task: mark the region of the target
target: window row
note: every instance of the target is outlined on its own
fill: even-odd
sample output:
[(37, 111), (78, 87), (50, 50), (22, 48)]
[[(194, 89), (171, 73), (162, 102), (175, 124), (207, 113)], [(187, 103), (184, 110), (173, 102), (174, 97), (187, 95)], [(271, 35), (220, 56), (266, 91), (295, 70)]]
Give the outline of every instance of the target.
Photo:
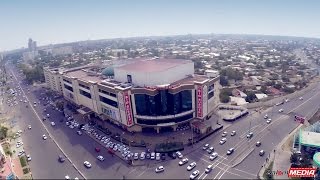
[(183, 116), (175, 118), (160, 120), (156, 120), (140, 119), (138, 117), (137, 122), (139, 124), (150, 125), (154, 125), (168, 123), (173, 123), (171, 122), (177, 123), (185, 121), (193, 118), (193, 114), (192, 113), (190, 114)]
[(65, 89), (67, 89), (72, 92), (73, 92), (73, 88), (71, 86), (64, 84)]
[(80, 94), (86, 97), (91, 99), (91, 94), (85, 91), (81, 90), (79, 90)]
[(103, 102), (107, 104), (116, 108), (118, 108), (118, 103), (117, 102), (110, 99), (106, 98), (102, 96), (99, 96), (101, 102)]
[(100, 92), (107, 95), (114, 97), (116, 97), (116, 94), (110, 92), (100, 89), (99, 88), (99, 92)]
[(154, 96), (150, 96), (145, 94), (135, 94), (134, 97), (135, 95), (136, 110), (138, 115), (157, 116), (173, 115), (192, 110), (192, 90), (185, 90), (178, 93), (174, 94), (169, 93), (168, 90), (161, 90), (158, 94)]
[(79, 84), (79, 86), (89, 90), (91, 89), (89, 87), (82, 84)]

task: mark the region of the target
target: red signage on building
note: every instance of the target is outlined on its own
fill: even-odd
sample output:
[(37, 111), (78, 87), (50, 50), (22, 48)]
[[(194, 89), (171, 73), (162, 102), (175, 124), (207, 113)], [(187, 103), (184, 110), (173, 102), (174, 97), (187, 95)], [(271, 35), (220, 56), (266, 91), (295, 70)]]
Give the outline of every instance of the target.
[(130, 98), (127, 91), (126, 93), (125, 91), (124, 96), (124, 102), (125, 110), (127, 118), (127, 126), (131, 126), (133, 123), (132, 113), (131, 109), (131, 105)]
[(292, 168), (292, 166), (289, 170), (288, 175), (288, 177), (292, 177), (290, 178), (296, 177), (294, 178), (299, 177), (313, 177), (315, 176), (316, 168)]
[(202, 115), (203, 109), (202, 110), (203, 101), (203, 88), (202, 86), (198, 86), (197, 91), (197, 117), (202, 118), (203, 114)]

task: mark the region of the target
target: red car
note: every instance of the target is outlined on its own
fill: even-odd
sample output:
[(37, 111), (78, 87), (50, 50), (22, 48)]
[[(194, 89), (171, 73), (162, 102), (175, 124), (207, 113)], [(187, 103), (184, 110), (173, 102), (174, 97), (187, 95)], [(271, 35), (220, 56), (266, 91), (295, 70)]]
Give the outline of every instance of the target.
[(96, 152), (100, 152), (100, 148), (97, 148), (96, 146), (95, 150)]

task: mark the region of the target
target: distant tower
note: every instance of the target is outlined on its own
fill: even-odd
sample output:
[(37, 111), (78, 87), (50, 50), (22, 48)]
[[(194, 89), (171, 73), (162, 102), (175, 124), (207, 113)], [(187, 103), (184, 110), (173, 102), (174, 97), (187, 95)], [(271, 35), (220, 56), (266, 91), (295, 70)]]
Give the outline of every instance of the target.
[(32, 51), (33, 47), (32, 49), (33, 45), (33, 40), (30, 38), (29, 37), (28, 43), (28, 47), (29, 51)]
[(37, 49), (37, 42), (35, 41), (33, 41), (32, 46), (32, 51), (36, 51)]

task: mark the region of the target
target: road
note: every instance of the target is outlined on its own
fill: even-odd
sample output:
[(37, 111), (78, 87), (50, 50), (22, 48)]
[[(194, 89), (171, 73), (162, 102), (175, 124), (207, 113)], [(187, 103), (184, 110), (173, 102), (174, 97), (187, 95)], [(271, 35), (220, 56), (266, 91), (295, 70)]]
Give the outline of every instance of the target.
[[(201, 172), (197, 179), (255, 179), (257, 174), (268, 155), (281, 140), (292, 130), (298, 126), (297, 122), (293, 121), (293, 117), (296, 113), (305, 116), (309, 116), (318, 109), (320, 102), (320, 84), (314, 89), (306, 92), (303, 96), (303, 101), (298, 98), (292, 99), (289, 102), (279, 106), (272, 107), (261, 113), (252, 113), (248, 116), (234, 122), (224, 130), (228, 132), (227, 141), (224, 145), (219, 145), (222, 131), (204, 140), (201, 145), (208, 143), (215, 148), (219, 155), (214, 161), (210, 161), (208, 153), (204, 151), (201, 148), (186, 156), (191, 164), (194, 160), (197, 164), (196, 168)], [(105, 150), (100, 153), (108, 160), (104, 162), (97, 161), (96, 157), (98, 154), (94, 151), (94, 147), (100, 146), (96, 142), (86, 135), (78, 136), (74, 131), (58, 121), (64, 117), (60, 112), (47, 108), (57, 125), (53, 128), (48, 121), (44, 124), (59, 146), (78, 169), (86, 178), (109, 178), (120, 179), (124, 177), (130, 179), (145, 179), (168, 178), (178, 179), (179, 178), (189, 178), (191, 173), (186, 170), (186, 165), (182, 166), (178, 166), (178, 159), (158, 163), (158, 164), (151, 163), (147, 166), (128, 167), (127, 165), (118, 159), (110, 156)], [(23, 134), (23, 139), (26, 145), (26, 151), (29, 151), (33, 159), (31, 163), (31, 168), (33, 172), (34, 178), (60, 178), (67, 174), (72, 177), (81, 177), (69, 162), (63, 164), (57, 163), (57, 157), (61, 152), (57, 145), (50, 139), (43, 141), (40, 136), (46, 133), (42, 123), (36, 116), (43, 117), (43, 106), (38, 106), (33, 109), (21, 105), (20, 110), (23, 115), (22, 127), (26, 127), (28, 123), (32, 125), (32, 130)], [(37, 98), (41, 97), (34, 88), (34, 93), (26, 94), (30, 102), (39, 101)], [(167, 169), (162, 173), (156, 174), (153, 169), (162, 164)], [(20, 83), (23, 78), (17, 75), (17, 69), (11, 66), (10, 68), (17, 78), (15, 84)], [(213, 164), (215, 169), (210, 173), (205, 175), (204, 170), (209, 164)], [(82, 165), (86, 159), (93, 164), (93, 168), (87, 169)], [(234, 167), (248, 151), (253, 148), (252, 153), (247, 156), (241, 163)], [(263, 116), (267, 113), (272, 120), (272, 124), (267, 124)], [(228, 157), (225, 152), (231, 147), (235, 148), (235, 152)], [(245, 137), (249, 130), (254, 133), (253, 137), (249, 140)], [(266, 153), (262, 158), (257, 154), (262, 148)], [(257, 141), (261, 141), (262, 145), (258, 148), (254, 147)], [(231, 137), (230, 132), (234, 130), (238, 133), (236, 136)], [(25, 90), (32, 87), (22, 84), (22, 88)], [(43, 171), (43, 169), (56, 169), (51, 172)], [(280, 108), (284, 109), (283, 113), (277, 112)]]

